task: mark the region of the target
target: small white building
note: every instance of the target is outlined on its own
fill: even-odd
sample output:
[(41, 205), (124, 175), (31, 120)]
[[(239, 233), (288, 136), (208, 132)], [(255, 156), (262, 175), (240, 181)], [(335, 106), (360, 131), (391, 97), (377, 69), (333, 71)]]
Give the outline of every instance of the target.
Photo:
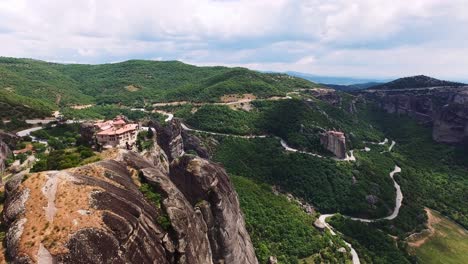
[(139, 128), (139, 124), (127, 124), (120, 116), (115, 119), (102, 122), (95, 123), (94, 125), (97, 130), (96, 137), (97, 142), (105, 148), (114, 147), (125, 148), (127, 145), (132, 146), (136, 141)]

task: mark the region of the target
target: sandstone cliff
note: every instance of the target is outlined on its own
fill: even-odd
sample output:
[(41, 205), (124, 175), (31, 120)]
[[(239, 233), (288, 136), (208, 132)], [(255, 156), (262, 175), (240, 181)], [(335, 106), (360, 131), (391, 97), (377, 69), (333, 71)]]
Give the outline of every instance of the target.
[(320, 141), (323, 146), (337, 157), (341, 159), (347, 158), (346, 157), (346, 140), (344, 134), (345, 133), (334, 131), (327, 131), (320, 135)]
[(6, 202), (2, 218), (8, 227), (6, 239), (6, 257), (13, 263), (198, 263), (203, 264), (216, 263), (257, 263), (252, 244), (246, 230), (238, 199), (228, 176), (222, 167), (204, 158), (193, 155), (184, 155), (184, 143), (178, 121), (174, 121), (163, 131), (167, 136), (159, 139), (153, 150), (142, 153), (120, 150), (108, 154), (109, 159), (77, 168), (61, 171), (42, 172), (26, 176), (16, 175), (6, 186)]
[(460, 143), (468, 140), (468, 86), (463, 87), (444, 87), (426, 88), (387, 90), (380, 91), (376, 90), (367, 91), (363, 93), (364, 96), (377, 102), (379, 106), (387, 112), (392, 113), (408, 115), (420, 122), (432, 125), (433, 129), (433, 139), (438, 142), (449, 143)]
[[(8, 157), (13, 154), (12, 153), (9, 147), (15, 145), (17, 138), (15, 135), (10, 134), (2, 132), (0, 132), (0, 175), (4, 172), (5, 168), (5, 162)], [(1, 184), (1, 180), (0, 178), (0, 182)]]

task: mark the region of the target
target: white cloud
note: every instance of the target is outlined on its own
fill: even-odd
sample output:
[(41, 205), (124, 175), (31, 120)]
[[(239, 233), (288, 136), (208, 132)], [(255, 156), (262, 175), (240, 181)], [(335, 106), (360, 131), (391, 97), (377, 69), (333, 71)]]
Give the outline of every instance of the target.
[(58, 61), (72, 61), (98, 63), (135, 58), (152, 58), (179, 59), (200, 64), (246, 65), (257, 69), (280, 70), (296, 70), (315, 73), (336, 75), (389, 76), (410, 74), (422, 71), (427, 74), (450, 76), (461, 76), (468, 65), (460, 58), (468, 58), (467, 46), (468, 22), (468, 0), (354, 0), (196, 0), (136, 0), (132, 1), (116, 0), (2, 0), (0, 4), (0, 39), (2, 56), (29, 57)]

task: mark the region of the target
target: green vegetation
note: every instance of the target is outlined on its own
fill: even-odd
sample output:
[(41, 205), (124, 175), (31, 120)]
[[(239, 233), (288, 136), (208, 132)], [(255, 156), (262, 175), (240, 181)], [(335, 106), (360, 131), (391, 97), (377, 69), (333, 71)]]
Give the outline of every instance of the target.
[(150, 150), (154, 145), (155, 140), (154, 139), (154, 132), (150, 129), (147, 131), (142, 131), (138, 133), (136, 143), (137, 148), (140, 152), (144, 150)]
[(43, 155), (39, 156), (39, 161), (35, 163), (30, 172), (37, 172), (51, 170), (61, 170), (78, 166), (98, 161), (99, 157), (95, 155), (93, 151), (85, 146), (80, 146), (76, 148), (70, 148), (57, 150), (53, 150), (47, 155)]
[(246, 178), (238, 176), (232, 176), (233, 183), (239, 196), (241, 208), (245, 216), (246, 223), (260, 263), (266, 263), (269, 256), (277, 256), (280, 263), (302, 263), (297, 260), (307, 257), (315, 263), (343, 263), (350, 258), (349, 253), (341, 253), (336, 250), (341, 247), (346, 247), (343, 241), (336, 236), (332, 236), (327, 232), (322, 235), (312, 226), (314, 218), (308, 215), (297, 205), (288, 201), (285, 196), (277, 196), (272, 193), (271, 187), (265, 184), (258, 184)]
[(92, 103), (103, 104), (111, 104), (122, 103), (128, 106), (143, 106), (150, 102), (173, 100), (206, 101), (217, 101), (223, 94), (253, 93), (260, 97), (275, 95), (283, 95), (288, 91), (299, 88), (313, 87), (315, 84), (302, 79), (282, 74), (265, 74), (242, 68), (212, 67), (198, 67), (175, 61), (153, 61), (133, 60), (119, 63), (95, 65), (59, 64), (27, 59), (0, 58), (0, 89), (11, 91), (19, 95), (40, 100), (48, 105), (61, 106)]
[(3, 76), (0, 80), (0, 90), (7, 90), (26, 97), (40, 100), (49, 105), (80, 104), (92, 102), (92, 98), (82, 93), (79, 88), (81, 84), (75, 80), (55, 69), (54, 64), (35, 60), (28, 59), (0, 58), (0, 76)]
[(25, 121), (17, 119), (18, 118), (14, 118), (9, 121), (11, 122), (2, 122), (4, 121), (0, 120), (0, 130), (11, 131), (15, 131), (28, 128), (32, 125), (27, 124)]
[(43, 140), (47, 140), (50, 147), (56, 150), (64, 149), (68, 147), (73, 147), (80, 141), (81, 135), (79, 134), (79, 130), (80, 124), (58, 124), (53, 127), (48, 125), (46, 128), (32, 132), (31, 135)]
[(142, 193), (149, 202), (154, 205), (157, 210), (158, 214), (156, 221), (163, 229), (167, 231), (170, 230), (171, 226), (170, 218), (168, 217), (167, 213), (163, 210), (162, 205), (162, 197), (154, 186), (145, 181), (144, 176), (143, 178), (140, 174), (140, 179), (141, 183), (140, 188), (139, 188)]
[(468, 173), (466, 168), (468, 164), (468, 148), (450, 146), (433, 142), (430, 128), (419, 125), (409, 117), (386, 114), (375, 106), (363, 105), (360, 112), (360, 118), (367, 120), (375, 127), (383, 131), (390, 138), (395, 139), (398, 143), (395, 148), (396, 153), (393, 155), (397, 163), (404, 169), (396, 178), (402, 187), (403, 192), (413, 199), (420, 207), (425, 206), (436, 209), (468, 228), (468, 199)]
[(331, 217), (330, 223), (333, 227), (341, 232), (345, 235), (345, 239), (350, 242), (357, 251), (358, 251), (361, 263), (411, 263), (412, 259), (405, 251), (404, 245), (397, 243), (388, 235), (374, 228), (369, 228), (368, 224), (348, 219), (338, 215)]
[(249, 134), (256, 134), (262, 132), (255, 126), (260, 116), (258, 112), (251, 113), (244, 111), (235, 111), (226, 106), (216, 105), (204, 105), (194, 115), (190, 115), (186, 120), (186, 123), (198, 129), (223, 133), (236, 134), (242, 135)]
[(160, 120), (164, 120), (164, 118), (161, 114), (155, 113), (149, 113), (141, 111), (133, 111), (127, 107), (123, 107), (116, 105), (98, 105), (83, 109), (62, 108), (62, 113), (66, 119), (72, 119), (80, 120), (87, 119), (105, 119), (107, 120), (112, 119), (119, 115), (123, 115), (132, 120), (138, 120), (146, 118), (152, 118)]
[(390, 82), (370, 87), (370, 89), (394, 89), (417, 88), (430, 87), (441, 86), (461, 86), (464, 84), (460, 83), (440, 80), (426, 76), (422, 75), (417, 76), (407, 77), (398, 79)]
[(23, 96), (17, 94), (11, 91), (0, 89), (0, 119), (18, 119), (37, 118), (46, 117), (51, 115), (53, 109), (51, 106), (44, 103), (36, 99)]
[(277, 95), (284, 96), (286, 92), (301, 88), (310, 88), (318, 86), (302, 79), (289, 76), (285, 74), (265, 74), (253, 71), (243, 68), (227, 69), (220, 73), (207, 78), (200, 81), (185, 85), (170, 91), (167, 95), (167, 99), (172, 100), (184, 100), (204, 102), (215, 102), (222, 96), (228, 94), (239, 94), (252, 93), (261, 98), (263, 98)]
[(421, 263), (436, 264), (436, 263), (457, 264), (466, 262), (468, 249), (468, 232), (458, 225), (434, 211), (430, 212), (435, 218), (431, 224), (434, 229), (434, 234), (426, 240), (424, 244), (412, 250), (416, 253), (416, 255)]
[(139, 189), (144, 195), (146, 199), (160, 209), (161, 207), (161, 200), (162, 198), (160, 194), (156, 192), (152, 186), (147, 183), (142, 183)]
[[(213, 159), (222, 163), (230, 174), (241, 175), (273, 185), (278, 185), (286, 191), (293, 193), (296, 197), (301, 197), (318, 207), (323, 212), (340, 212), (344, 214), (374, 217), (388, 216), (389, 208), (393, 209), (395, 194), (393, 184), (388, 175), (394, 165), (386, 158), (379, 163), (380, 168), (375, 173), (373, 165), (366, 161), (354, 163), (338, 162), (328, 159), (319, 158), (304, 154), (284, 152), (277, 139), (272, 138), (258, 139), (219, 138), (219, 145)], [(372, 194), (379, 198), (376, 204), (369, 204), (366, 200), (366, 196)], [(375, 161), (380, 154), (375, 152)]]
[(356, 116), (319, 100), (307, 101), (294, 99), (292, 100), (266, 101), (253, 101), (255, 109), (249, 112), (240, 110), (232, 110), (226, 106), (214, 105), (206, 105), (202, 107), (194, 114), (188, 114), (186, 110), (181, 113), (188, 124), (198, 129), (216, 132), (244, 135), (253, 134), (268, 134), (278, 136), (287, 141), (293, 147), (327, 155), (331, 154), (320, 145), (320, 133), (326, 130), (338, 130), (345, 131), (348, 138), (347, 144), (350, 149), (364, 147), (362, 141), (379, 141), (384, 135)]
[(98, 161), (101, 158), (95, 154), (92, 149), (86, 146), (82, 145), (82, 141), (79, 132), (80, 124), (58, 124), (55, 126), (47, 126), (46, 128), (32, 132), (31, 135), (36, 137), (42, 140), (46, 140), (51, 151), (46, 155), (44, 145), (36, 143), (32, 143), (39, 161), (36, 162), (31, 170), (32, 172), (36, 172), (48, 170), (60, 170), (74, 167)]

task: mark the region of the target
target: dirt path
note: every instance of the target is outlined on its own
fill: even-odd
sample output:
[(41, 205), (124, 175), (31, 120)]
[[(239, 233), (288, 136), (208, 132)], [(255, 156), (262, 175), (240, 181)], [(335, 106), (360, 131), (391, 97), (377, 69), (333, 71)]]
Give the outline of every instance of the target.
[(46, 175), (48, 178), (46, 182), (42, 188), (42, 192), (45, 197), (46, 197), (47, 201), (47, 207), (44, 207), (46, 219), (50, 222), (52, 222), (57, 211), (57, 209), (55, 205), (55, 199), (57, 190), (59, 173), (50, 173)]
[(286, 100), (291, 99), (293, 98), (289, 95), (295, 93), (293, 92), (289, 92), (284, 96), (275, 96), (267, 98), (260, 99), (256, 98), (243, 98), (235, 101), (223, 102), (207, 103), (203, 103), (184, 101), (178, 101), (162, 103), (154, 103), (153, 105), (154, 107), (173, 106), (177, 106), (182, 105), (191, 104), (195, 106), (212, 105), (228, 105), (226, 106), (244, 103), (249, 103), (256, 100), (257, 101), (271, 101)]
[[(408, 241), (408, 245), (412, 247), (418, 247), (422, 246), (425, 242), (435, 234), (435, 230), (434, 225), (440, 222), (442, 220), (433, 214), (432, 214), (431, 210), (427, 208), (425, 208), (426, 213), (428, 218), (427, 223), (427, 225), (428, 229), (426, 229), (422, 232), (413, 234), (408, 238), (413, 241), (409, 242)], [(413, 240), (412, 239), (416, 237), (419, 237)]]

